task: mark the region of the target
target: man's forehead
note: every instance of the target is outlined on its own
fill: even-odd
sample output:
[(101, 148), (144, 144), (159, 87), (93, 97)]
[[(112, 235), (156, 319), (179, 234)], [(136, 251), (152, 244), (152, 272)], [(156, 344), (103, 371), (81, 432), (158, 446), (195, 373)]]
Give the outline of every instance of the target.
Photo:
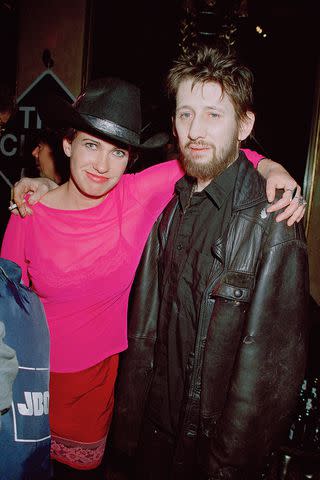
[(182, 105), (186, 102), (194, 102), (204, 104), (213, 105), (222, 105), (227, 103), (231, 103), (229, 98), (227, 94), (223, 92), (222, 88), (220, 84), (216, 82), (212, 82), (208, 81), (204, 82), (196, 82), (192, 79), (188, 79), (182, 81), (179, 86), (177, 92), (177, 108)]

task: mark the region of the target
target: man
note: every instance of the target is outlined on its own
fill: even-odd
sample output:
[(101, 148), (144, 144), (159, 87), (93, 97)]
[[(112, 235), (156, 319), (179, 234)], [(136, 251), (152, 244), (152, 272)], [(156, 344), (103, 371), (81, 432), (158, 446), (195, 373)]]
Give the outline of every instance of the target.
[(177, 62), (169, 73), (168, 84), (169, 94), (175, 101), (173, 123), (186, 176), (176, 183), (176, 195), (168, 205), (151, 233), (138, 269), (132, 296), (129, 324), (129, 349), (124, 355), (118, 380), (118, 397), (115, 415), (114, 442), (116, 450), (136, 457), (136, 477), (141, 480), (258, 479), (270, 453), (286, 427), (304, 371), (307, 327), (308, 270), (306, 248), (302, 227), (296, 224), (292, 227), (274, 221), (274, 215), (269, 213), (264, 180), (249, 164), (239, 149), (240, 144), (251, 132), (254, 122), (252, 103), (252, 76), (249, 70), (238, 64), (232, 56), (213, 49), (203, 48)]

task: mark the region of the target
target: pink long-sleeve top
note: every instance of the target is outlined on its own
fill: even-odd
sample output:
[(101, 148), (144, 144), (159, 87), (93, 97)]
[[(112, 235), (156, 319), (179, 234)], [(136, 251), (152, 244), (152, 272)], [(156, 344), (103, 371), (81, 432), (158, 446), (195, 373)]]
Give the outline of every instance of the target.
[[(24, 284), (31, 286), (40, 298), (44, 306), (50, 331), (51, 343), (50, 365), (53, 372), (70, 372), (83, 370), (127, 348), (127, 310), (129, 293), (137, 266), (145, 243), (154, 221), (171, 198), (175, 183), (183, 174), (177, 161), (171, 161), (147, 169), (137, 174), (124, 175), (116, 186), (99, 206), (83, 210), (64, 210), (52, 208), (39, 203), (33, 207), (34, 215), (26, 217), (11, 216), (3, 241), (1, 255), (21, 265)], [(261, 156), (252, 152), (245, 152), (255, 166)]]

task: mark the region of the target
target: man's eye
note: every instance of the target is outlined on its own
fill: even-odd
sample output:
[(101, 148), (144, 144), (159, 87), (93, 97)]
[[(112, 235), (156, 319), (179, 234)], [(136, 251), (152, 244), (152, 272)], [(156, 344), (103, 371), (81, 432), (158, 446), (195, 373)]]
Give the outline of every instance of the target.
[(212, 118), (218, 118), (219, 116), (219, 114), (215, 112), (209, 112), (209, 117)]
[(190, 119), (191, 117), (191, 113), (189, 112), (180, 112), (178, 115), (179, 118), (182, 119)]

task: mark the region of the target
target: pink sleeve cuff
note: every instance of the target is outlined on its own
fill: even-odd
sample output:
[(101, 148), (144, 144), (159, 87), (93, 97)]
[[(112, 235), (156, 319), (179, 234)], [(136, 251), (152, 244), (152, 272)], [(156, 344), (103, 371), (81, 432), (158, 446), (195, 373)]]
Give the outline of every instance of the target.
[(266, 158), (266, 157), (252, 150), (248, 149), (241, 149), (244, 153), (249, 161), (252, 163), (256, 169), (261, 159)]

